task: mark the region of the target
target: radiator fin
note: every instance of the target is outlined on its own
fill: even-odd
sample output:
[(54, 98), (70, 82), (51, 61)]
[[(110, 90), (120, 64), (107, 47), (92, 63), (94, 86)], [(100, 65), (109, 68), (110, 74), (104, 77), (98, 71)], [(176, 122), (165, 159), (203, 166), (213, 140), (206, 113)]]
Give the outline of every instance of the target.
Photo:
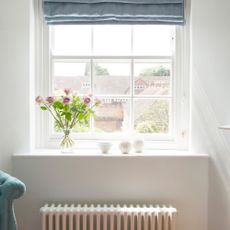
[(98, 206), (90, 205), (92, 206), (84, 205), (85, 206), (77, 205), (59, 205), (55, 206), (54, 204), (50, 205), (47, 204), (40, 209), (42, 216), (42, 230), (175, 230), (175, 222), (177, 210), (175, 208), (163, 206), (164, 207), (142, 206), (112, 206), (114, 205), (109, 206), (105, 205), (104, 206), (96, 205)]

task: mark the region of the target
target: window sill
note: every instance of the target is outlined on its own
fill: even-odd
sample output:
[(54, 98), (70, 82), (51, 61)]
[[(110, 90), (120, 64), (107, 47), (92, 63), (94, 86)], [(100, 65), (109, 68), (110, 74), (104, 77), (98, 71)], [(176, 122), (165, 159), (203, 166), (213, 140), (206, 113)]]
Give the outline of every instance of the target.
[(230, 124), (226, 125), (224, 125), (217, 128), (224, 130), (230, 130)]
[[(94, 152), (98, 151), (100, 153), (99, 147), (99, 143), (102, 142), (106, 142), (111, 143), (111, 148), (112, 152), (120, 152), (119, 147), (118, 147), (121, 141), (128, 141), (132, 144), (135, 139), (133, 139), (126, 135), (127, 136), (120, 136), (120, 140), (115, 140), (106, 138), (98, 139), (100, 138), (94, 139), (78, 139), (72, 138), (75, 142), (74, 149), (75, 147), (75, 152), (80, 152), (85, 150), (86, 152), (90, 151)], [(144, 150), (148, 152), (157, 151), (188, 151), (188, 142), (187, 138), (182, 139), (176, 138), (178, 139), (164, 140), (145, 140), (141, 137), (137, 137), (136, 139), (144, 140)], [(52, 150), (57, 149), (60, 143), (61, 137), (62, 136), (56, 137), (58, 136), (51, 138), (49, 138), (47, 142), (41, 143), (36, 143), (35, 149), (45, 149)], [(57, 150), (55, 151), (59, 151), (61, 150)]]
[(109, 153), (105, 154), (101, 153), (99, 149), (98, 150), (86, 149), (77, 149), (72, 153), (61, 153), (59, 149), (38, 149), (33, 151), (25, 153), (16, 153), (12, 156), (17, 157), (127, 157), (179, 157), (201, 157), (205, 158), (208, 157), (208, 154), (195, 153), (193, 152), (187, 151), (165, 150), (146, 150), (145, 149), (143, 153), (137, 153), (131, 152), (128, 154), (123, 154), (121, 153), (117, 150), (112, 151)]

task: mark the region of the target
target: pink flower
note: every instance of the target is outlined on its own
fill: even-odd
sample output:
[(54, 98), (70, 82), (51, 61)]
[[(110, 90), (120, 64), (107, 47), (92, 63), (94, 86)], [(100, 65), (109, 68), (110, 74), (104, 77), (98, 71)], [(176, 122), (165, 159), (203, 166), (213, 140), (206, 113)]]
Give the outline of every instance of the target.
[(41, 96), (37, 96), (35, 99), (36, 102), (38, 103), (42, 103), (43, 99)]
[(72, 89), (70, 88), (65, 88), (64, 91), (66, 95), (69, 95), (72, 91)]
[(91, 98), (89, 96), (85, 96), (84, 95), (83, 100), (85, 104), (89, 104), (91, 102)]
[(50, 96), (46, 98), (46, 101), (51, 104), (54, 102), (55, 98), (54, 96)]
[(71, 100), (69, 97), (63, 97), (63, 103), (65, 104), (69, 104)]

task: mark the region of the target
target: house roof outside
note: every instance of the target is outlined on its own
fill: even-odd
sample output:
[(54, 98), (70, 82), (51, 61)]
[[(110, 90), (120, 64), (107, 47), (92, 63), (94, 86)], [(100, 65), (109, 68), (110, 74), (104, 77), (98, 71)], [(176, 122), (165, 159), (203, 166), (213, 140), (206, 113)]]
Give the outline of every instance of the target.
[[(100, 95), (128, 95), (130, 92), (130, 78), (127, 76), (96, 76), (94, 80), (95, 94), (99, 96)], [(135, 85), (134, 83), (135, 90), (135, 94), (142, 95), (165, 95), (169, 94), (170, 86), (170, 76), (139, 76), (135, 78)], [(54, 88), (58, 91), (59, 89), (70, 88), (74, 89), (78, 92), (84, 94), (90, 92), (90, 80), (88, 76), (78, 76), (70, 77), (60, 76), (56, 76), (54, 82), (55, 83)]]
[[(128, 98), (117, 98), (114, 96), (114, 98), (104, 98), (101, 106), (97, 110), (97, 117), (95, 121), (95, 124), (98, 129), (110, 132), (123, 129), (125, 124), (128, 124), (129, 116), (129, 107)], [(96, 95), (99, 96), (103, 94), (108, 96), (113, 95), (120, 95), (128, 96), (130, 93), (130, 78), (127, 76), (96, 76), (94, 80), (95, 88)], [(170, 91), (170, 76), (139, 76), (135, 78), (134, 91), (136, 95), (168, 95)], [(60, 89), (71, 88), (83, 94), (90, 92), (90, 86), (89, 77), (85, 76), (68, 77), (60, 76), (55, 76), (55, 88), (58, 94)], [(145, 110), (149, 110), (147, 109), (155, 106), (159, 101), (151, 99), (140, 99), (142, 98), (134, 100), (134, 115), (136, 122), (142, 118)], [(155, 122), (160, 126), (162, 121), (160, 120)], [(168, 111), (166, 104), (166, 110)]]

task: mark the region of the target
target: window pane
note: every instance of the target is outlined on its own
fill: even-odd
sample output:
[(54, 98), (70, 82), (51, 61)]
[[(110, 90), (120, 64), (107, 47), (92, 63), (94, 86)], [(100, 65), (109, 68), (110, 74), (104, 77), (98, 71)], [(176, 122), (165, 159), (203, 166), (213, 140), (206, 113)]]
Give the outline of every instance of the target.
[(136, 55), (172, 55), (172, 28), (174, 28), (174, 26), (167, 26), (147, 25), (143, 25), (141, 26), (134, 26), (133, 33), (133, 53)]
[(94, 54), (99, 55), (127, 55), (131, 53), (131, 28), (130, 26), (118, 25), (120, 26), (116, 25), (110, 26), (105, 25), (101, 26), (94, 26)]
[(126, 61), (127, 62), (125, 62), (120, 61), (115, 63), (111, 62), (96, 62), (94, 66), (94, 76), (95, 74), (94, 80), (95, 94), (118, 95), (116, 94), (122, 95), (126, 95), (130, 93), (130, 63)]
[(91, 52), (91, 27), (89, 26), (84, 26), (82, 25), (78, 26), (74, 25), (66, 25), (62, 26), (58, 25), (59, 26), (52, 26), (53, 33), (52, 42), (52, 53), (55, 55), (83, 55), (90, 54)]
[(79, 124), (77, 124), (73, 127), (72, 132), (77, 133), (83, 133), (90, 132), (90, 124), (86, 124), (88, 125), (77, 123)]
[(169, 95), (170, 93), (170, 86), (171, 68), (171, 64), (167, 63), (160, 63), (154, 62), (156, 63), (144, 62), (135, 62), (134, 67), (134, 91), (136, 95)]
[(156, 100), (152, 99), (138, 99), (134, 100), (134, 127), (136, 132), (143, 133), (161, 133), (165, 134), (169, 132), (169, 100), (157, 99)]
[[(118, 25), (99, 25), (95, 26), (83, 25), (67, 25), (61, 26), (52, 26), (51, 40), (52, 84), (56, 95), (60, 95), (64, 88), (71, 88), (81, 94), (86, 94), (92, 92), (94, 96), (98, 97), (102, 100), (102, 104), (96, 108), (96, 119), (90, 119), (90, 123), (89, 127), (80, 126), (74, 127), (73, 132), (119, 133), (123, 131), (129, 131), (133, 130), (139, 133), (156, 134), (168, 134), (171, 130), (171, 104), (173, 69), (171, 57), (162, 57), (173, 55), (175, 26), (145, 25), (138, 26)], [(132, 59), (132, 55), (140, 55)], [(121, 56), (119, 59), (113, 55)], [(54, 56), (59, 54), (59, 58)], [(159, 56), (157, 57), (147, 57), (149, 56)]]
[[(85, 133), (90, 132), (90, 127), (89, 123), (88, 125), (78, 123), (78, 124), (75, 125), (72, 130), (73, 133)], [(63, 134), (63, 130), (59, 128), (55, 123), (54, 126), (54, 130), (55, 132)]]
[(86, 62), (79, 63), (71, 62), (55, 62), (53, 65), (54, 85), (54, 89), (56, 94), (58, 94), (60, 90), (66, 88), (70, 88), (81, 94), (89, 93), (90, 89), (90, 63)]
[(114, 98), (104, 98), (101, 105), (97, 108), (96, 115), (97, 115), (95, 121), (95, 131), (98, 132), (118, 132), (125, 131), (129, 130), (129, 126), (130, 106), (130, 100), (128, 99)]

